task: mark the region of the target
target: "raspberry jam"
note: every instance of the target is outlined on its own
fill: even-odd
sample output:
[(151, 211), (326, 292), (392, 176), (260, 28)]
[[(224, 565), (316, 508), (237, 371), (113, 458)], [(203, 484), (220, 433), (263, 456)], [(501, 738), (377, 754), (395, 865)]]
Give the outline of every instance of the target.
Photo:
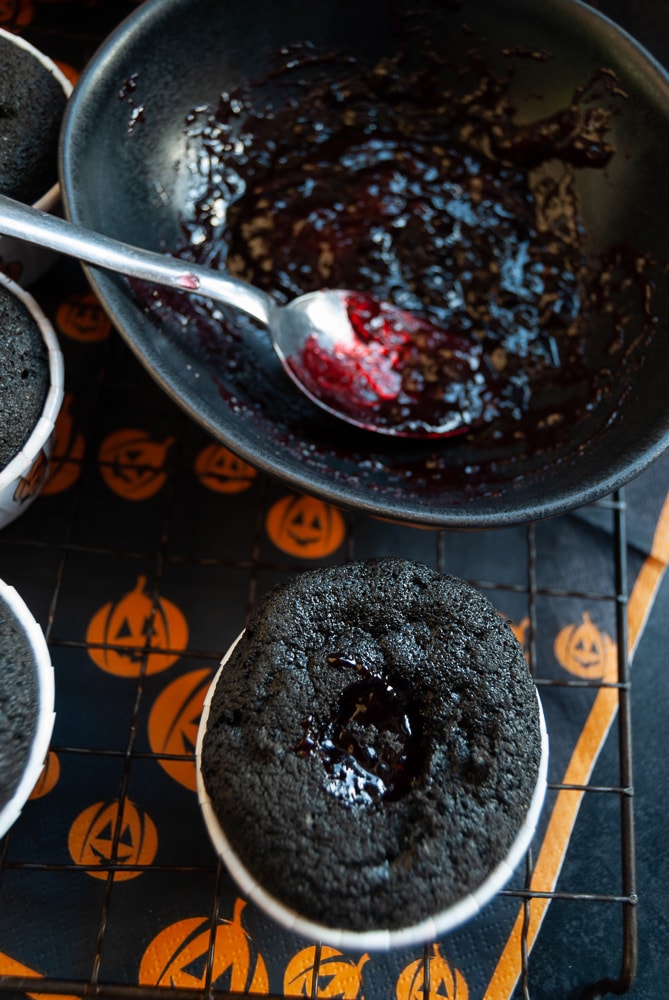
[(344, 415), (358, 425), (405, 436), (447, 436), (464, 432), (485, 418), (487, 406), (494, 403), (491, 371), (483, 358), (481, 346), (474, 341), (441, 329), (428, 321), (359, 293), (346, 296), (345, 302), (351, 336), (324, 351), (317, 333), (310, 336), (299, 354), (287, 357), (287, 362), (309, 394), (338, 414)]
[[(440, 433), (422, 445), (355, 430), (319, 411), (285, 376), (266, 335), (244, 317), (192, 297), (189, 303), (165, 290), (138, 289), (149, 312), (170, 336), (207, 367), (226, 407), (279, 450), (294, 453), (302, 467), (351, 481), (369, 475), (387, 494), (411, 489), (495, 492), (497, 482), (517, 478), (586, 443), (616, 419), (621, 399), (620, 370), (635, 371), (654, 332), (653, 276), (641, 254), (628, 247), (593, 248), (582, 214), (578, 177), (605, 169), (615, 153), (608, 136), (611, 119), (625, 99), (609, 71), (598, 73), (551, 114), (519, 125), (512, 95), (516, 59), (534, 56), (504, 52), (509, 72), (488, 70), (479, 58), (453, 69), (429, 52), (419, 68), (406, 69), (401, 56), (371, 65), (304, 45), (277, 54), (270, 73), (188, 114), (185, 166), (189, 193), (180, 218), (182, 237), (176, 256), (227, 271), (271, 293), (280, 303), (321, 288), (352, 289), (350, 317), (361, 348), (339, 364), (321, 355), (314, 340), (296, 364), (312, 381), (312, 392), (342, 407), (343, 379), (360, 378), (362, 388), (351, 402), (353, 416), (400, 424), (409, 435), (437, 425)], [(369, 316), (366, 295), (415, 316), (416, 334), (404, 341), (390, 314)], [(364, 392), (365, 382), (381, 396), (377, 405)], [(377, 320), (390, 343), (374, 337)]]
[(382, 800), (391, 802), (407, 793), (418, 770), (420, 759), (420, 726), (418, 713), (388, 680), (369, 672), (361, 663), (333, 654), (327, 659), (330, 665), (339, 669), (354, 669), (360, 677), (343, 690), (338, 704), (327, 719), (307, 718), (304, 724), (305, 734), (295, 750), (301, 756), (317, 755), (325, 767), (325, 789), (350, 805), (368, 805)]

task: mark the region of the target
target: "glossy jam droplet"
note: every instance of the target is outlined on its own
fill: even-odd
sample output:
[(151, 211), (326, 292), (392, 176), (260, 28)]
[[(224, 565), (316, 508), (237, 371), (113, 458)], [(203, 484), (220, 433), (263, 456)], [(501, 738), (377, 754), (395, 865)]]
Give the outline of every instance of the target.
[(398, 691), (383, 678), (369, 673), (359, 664), (338, 656), (331, 656), (328, 661), (330, 665), (342, 668), (353, 666), (361, 677), (343, 690), (339, 703), (326, 721), (310, 717), (305, 722), (305, 734), (295, 751), (302, 756), (319, 755), (325, 770), (324, 785), (327, 791), (352, 805), (368, 805), (376, 802), (397, 800), (408, 792), (420, 765), (420, 725), (418, 713)]
[(190, 272), (185, 272), (178, 280), (178, 284), (183, 288), (187, 290), (197, 291), (200, 286), (200, 280), (197, 275)]
[(494, 397), (491, 374), (480, 345), (475, 340), (457, 335), (407, 311), (358, 293), (348, 295), (345, 303), (350, 326), (349, 337), (324, 350), (317, 332), (308, 338), (300, 355), (288, 359), (290, 366), (310, 394), (333, 411), (344, 415), (356, 424), (403, 436), (448, 436), (464, 432), (484, 419)]
[[(161, 331), (207, 367), (226, 407), (309, 468), (357, 478), (361, 468), (375, 468), (372, 486), (390, 495), (412, 483), (414, 489), (453, 488), (454, 476), (466, 491), (492, 491), (510, 475), (515, 481), (544, 458), (559, 460), (574, 445), (604, 433), (622, 413), (619, 372), (624, 360), (628, 393), (657, 329), (655, 294), (659, 265), (633, 247), (612, 246), (594, 254), (581, 209), (581, 180), (607, 166), (614, 154), (611, 125), (627, 98), (611, 69), (598, 69), (546, 117), (526, 121), (517, 108), (526, 62), (545, 63), (548, 93), (555, 92), (549, 53), (514, 46), (488, 67), (468, 31), (460, 67), (441, 60), (429, 41), (420, 59), (391, 58), (374, 65), (302, 44), (275, 53), (271, 72), (192, 111), (183, 119), (190, 186), (180, 217), (181, 237), (174, 254), (184, 260), (224, 270), (268, 292), (282, 304), (319, 289), (354, 289), (423, 317), (425, 338), (445, 347), (451, 373), (426, 350), (408, 361), (403, 347), (368, 343), (357, 354), (323, 352), (316, 338), (296, 361), (298, 381), (312, 379), (312, 396), (334, 393), (332, 409), (341, 410), (343, 380), (357, 380), (349, 418), (364, 425), (366, 417), (390, 433), (434, 438), (431, 448), (387, 447), (382, 435), (365, 443), (313, 413), (277, 381), (277, 362), (270, 345), (242, 315), (229, 316), (206, 300), (135, 284), (135, 292)], [(544, 88), (538, 76), (531, 101), (535, 105)], [(133, 97), (132, 80), (121, 99)]]

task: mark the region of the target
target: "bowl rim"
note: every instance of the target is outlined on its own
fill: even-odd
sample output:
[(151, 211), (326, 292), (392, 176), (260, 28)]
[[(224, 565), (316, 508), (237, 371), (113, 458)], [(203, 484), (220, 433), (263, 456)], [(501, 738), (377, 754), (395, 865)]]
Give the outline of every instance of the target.
[(44, 634), (22, 597), (14, 587), (0, 579), (0, 600), (5, 603), (28, 639), (33, 654), (37, 685), (36, 724), (34, 734), (21, 776), (10, 798), (0, 810), (0, 839), (5, 834), (18, 818), (26, 802), (29, 798), (39, 778), (47, 757), (55, 720), (55, 683), (53, 666)]
[(459, 927), (477, 915), (510, 880), (530, 846), (536, 832), (546, 797), (548, 775), (549, 741), (544, 712), (539, 691), (535, 686), (540, 731), (541, 751), (536, 783), (526, 815), (507, 854), (475, 890), (464, 895), (446, 909), (412, 925), (395, 929), (375, 929), (360, 931), (337, 928), (308, 919), (284, 904), (261, 885), (241, 861), (230, 843), (216, 814), (205, 786), (201, 768), (202, 750), (211, 704), (219, 678), (236, 646), (244, 634), (244, 629), (232, 643), (225, 654), (205, 696), (196, 742), (196, 784), (199, 805), (212, 845), (241, 891), (262, 910), (287, 930), (331, 946), (354, 950), (384, 952), (395, 949), (426, 944)]
[[(343, 509), (404, 524), (432, 528), (474, 530), (502, 528), (558, 516), (607, 497), (633, 480), (669, 448), (669, 415), (645, 430), (642, 438), (626, 440), (624, 449), (609, 450), (603, 468), (593, 469), (580, 455), (568, 456), (574, 470), (571, 479), (554, 475), (549, 493), (544, 489), (542, 469), (529, 472), (530, 486), (516, 485), (513, 472), (499, 483), (492, 479), (479, 491), (428, 495), (412, 493), (410, 486), (389, 490), (344, 471), (341, 476), (301, 461), (297, 453), (261, 447), (260, 435), (249, 435), (241, 424), (226, 416), (222, 420), (212, 387), (211, 398), (201, 388), (209, 377), (205, 363), (178, 349), (159, 350), (145, 331), (137, 331), (130, 308), (119, 300), (116, 279), (84, 265), (85, 273), (102, 306), (133, 353), (164, 392), (201, 428), (260, 470), (280, 479), (288, 488), (314, 496)], [(73, 150), (79, 118), (91, 118), (87, 97), (106, 76), (106, 68), (122, 55), (124, 47), (182, 8), (190, 0), (148, 0), (119, 24), (84, 69), (65, 114), (61, 143), (61, 185), (65, 212), (73, 221), (85, 224), (76, 195), (78, 164)], [(616, 45), (621, 65), (624, 59), (635, 72), (642, 60), (649, 87), (669, 96), (669, 71), (626, 30), (582, 0), (546, 0), (542, 7), (550, 17), (568, 14), (573, 32), (597, 32), (600, 40), (612, 39)], [(360, 458), (375, 451), (372, 443), (367, 447), (361, 441)], [(184, 383), (183, 365), (195, 372), (190, 382)], [(564, 467), (566, 463), (558, 456), (555, 463)]]

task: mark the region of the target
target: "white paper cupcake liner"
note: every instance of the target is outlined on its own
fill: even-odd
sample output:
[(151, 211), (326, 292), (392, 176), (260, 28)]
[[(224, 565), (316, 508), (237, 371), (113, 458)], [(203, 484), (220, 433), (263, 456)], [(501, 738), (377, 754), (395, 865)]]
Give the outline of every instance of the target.
[[(49, 387), (41, 415), (28, 439), (20, 450), (0, 472), (0, 529), (8, 524), (29, 507), (39, 493), (48, 471), (48, 464), (52, 455), (56, 420), (61, 407), (64, 394), (64, 367), (63, 356), (54, 329), (36, 301), (28, 292), (0, 272), (0, 284), (17, 297), (27, 308), (40, 330), (48, 351)], [(36, 462), (41, 464), (41, 481), (27, 493), (20, 488), (23, 481), (29, 479)]]
[[(54, 673), (46, 641), (43, 632), (23, 600), (13, 587), (0, 580), (0, 599), (8, 609), (20, 630), (24, 633), (32, 653), (36, 692), (36, 702), (34, 708), (34, 731), (17, 785), (10, 792), (9, 798), (0, 807), (0, 837), (4, 836), (18, 818), (24, 805), (37, 783), (46, 759), (53, 730), (55, 715), (54, 709), (55, 695)], [(0, 685), (3, 680), (0, 676)]]
[(538, 824), (546, 793), (548, 768), (548, 737), (541, 700), (537, 691), (541, 738), (541, 758), (535, 787), (525, 819), (505, 859), (497, 865), (475, 891), (465, 895), (453, 905), (423, 921), (400, 929), (376, 929), (359, 932), (318, 923), (308, 919), (286, 906), (262, 887), (239, 859), (228, 840), (216, 814), (204, 784), (201, 771), (202, 744), (207, 727), (211, 702), (221, 673), (239, 640), (241, 634), (228, 649), (206, 695), (196, 743), (197, 793), (204, 821), (214, 848), (243, 894), (287, 930), (327, 945), (357, 951), (383, 951), (426, 944), (460, 926), (478, 914), (509, 881), (529, 848)]
[[(0, 259), (5, 267), (16, 265), (20, 273), (16, 281), (24, 287), (30, 285), (43, 275), (55, 261), (59, 254), (34, 244), (28, 243), (7, 235), (0, 234)], [(51, 59), (24, 38), (0, 27), (0, 34), (17, 47), (29, 52), (59, 83), (68, 100), (73, 90), (72, 83)], [(57, 180), (51, 187), (40, 196), (33, 206), (41, 211), (50, 212), (57, 208), (60, 202), (60, 185)], [(57, 163), (54, 162), (54, 175), (57, 175)]]

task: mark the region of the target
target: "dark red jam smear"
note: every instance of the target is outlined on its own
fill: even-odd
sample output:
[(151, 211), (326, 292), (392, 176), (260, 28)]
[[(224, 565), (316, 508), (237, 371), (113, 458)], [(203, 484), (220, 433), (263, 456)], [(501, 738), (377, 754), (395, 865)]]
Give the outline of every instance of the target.
[(305, 389), (325, 406), (361, 426), (407, 436), (443, 437), (464, 432), (486, 418), (488, 408), (495, 408), (494, 371), (489, 367), (478, 343), (440, 328), (426, 320), (359, 293), (346, 295), (345, 304), (350, 336), (324, 350), (317, 332), (307, 339), (301, 351), (286, 359)]
[(368, 805), (382, 801), (398, 800), (408, 792), (421, 764), (420, 715), (407, 698), (385, 678), (371, 672), (361, 663), (333, 653), (326, 661), (334, 669), (354, 670), (359, 677), (344, 689), (338, 703), (327, 718), (310, 717), (304, 721), (304, 736), (295, 749), (298, 754), (306, 757), (314, 755), (321, 760), (325, 772), (324, 785), (326, 790), (349, 805)]
[[(396, 406), (405, 406), (404, 419), (417, 427), (446, 413), (446, 436), (474, 428), (468, 469), (501, 443), (514, 455), (537, 455), (573, 438), (575, 427), (603, 426), (614, 417), (621, 395), (619, 371), (639, 364), (655, 324), (647, 260), (625, 247), (615, 247), (594, 259), (582, 219), (576, 182), (579, 170), (603, 170), (615, 152), (608, 139), (614, 107), (625, 100), (612, 73), (604, 69), (574, 93), (559, 112), (521, 125), (509, 89), (514, 74), (489, 70), (474, 53), (468, 66), (449, 68), (428, 51), (419, 70), (407, 70), (400, 55), (371, 66), (303, 45), (280, 53), (268, 77), (221, 96), (218, 106), (194, 109), (185, 125), (189, 138), (192, 199), (182, 218), (183, 242), (176, 252), (181, 258), (228, 270), (285, 301), (323, 287), (351, 289), (410, 312), (424, 325), (424, 345), (407, 364), (403, 398), (381, 400), (381, 419), (397, 420)], [(154, 289), (145, 296), (158, 321), (179, 314), (179, 332), (210, 365), (231, 408), (267, 414), (289, 434), (293, 410), (276, 406), (276, 365), (248, 346), (257, 334), (251, 322), (195, 300), (185, 311), (182, 299)], [(333, 387), (341, 372), (329, 370), (307, 350), (315, 390)], [(437, 330), (464, 347), (443, 358), (438, 357)], [(423, 470), (431, 481), (439, 476), (434, 462)], [(297, 392), (286, 379), (285, 399)]]

